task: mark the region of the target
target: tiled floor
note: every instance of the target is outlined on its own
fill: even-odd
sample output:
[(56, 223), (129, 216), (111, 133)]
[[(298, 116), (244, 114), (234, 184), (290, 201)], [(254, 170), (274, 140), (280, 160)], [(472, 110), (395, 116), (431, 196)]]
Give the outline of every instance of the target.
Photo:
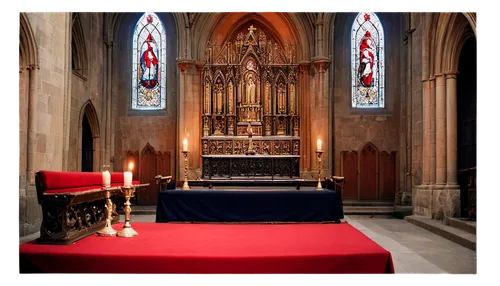
[[(476, 274), (476, 252), (452, 242), (426, 230), (412, 224), (404, 220), (397, 219), (352, 217), (346, 217), (345, 221), (355, 227), (381, 246), (391, 252), (396, 273), (408, 273), (429, 274), (440, 273), (463, 274)], [(131, 214), (131, 222), (154, 222), (155, 220), (155, 215), (135, 215)], [(35, 234), (20, 239), (20, 242), (32, 240), (39, 236)], [(119, 221), (124, 221), (123, 214)]]

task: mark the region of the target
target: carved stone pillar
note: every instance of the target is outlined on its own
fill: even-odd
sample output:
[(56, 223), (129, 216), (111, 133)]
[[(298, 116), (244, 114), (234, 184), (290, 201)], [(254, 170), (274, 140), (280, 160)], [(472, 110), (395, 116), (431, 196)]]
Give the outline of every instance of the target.
[(27, 159), (27, 181), (29, 185), (35, 185), (34, 173), (35, 167), (34, 167), (36, 144), (37, 129), (36, 122), (38, 118), (38, 112), (37, 108), (38, 102), (38, 94), (37, 89), (38, 71), (39, 67), (36, 65), (31, 65), (28, 67), (29, 73), (29, 84), (28, 101), (29, 99), (28, 108), (28, 129), (27, 144), (28, 150)]
[[(323, 120), (328, 117), (328, 112), (325, 87), (324, 87), (326, 72), (331, 61), (325, 57), (315, 58), (313, 63), (317, 70), (317, 89), (315, 97), (315, 105), (311, 114), (314, 112), (314, 122), (313, 127), (315, 132), (309, 140), (310, 144), (309, 146), (314, 155), (316, 151), (316, 141), (319, 139), (326, 143), (323, 146), (324, 151), (322, 168), (329, 167), (330, 145), (331, 142), (327, 139), (330, 137), (328, 128), (322, 128)], [(317, 166), (318, 156), (313, 156), (314, 166)]]
[(300, 129), (301, 133), (300, 136), (302, 140), (302, 144), (300, 144), (301, 163), (302, 165), (301, 171), (311, 170), (311, 157), (313, 154), (309, 145), (305, 142), (310, 142), (311, 132), (310, 123), (311, 119), (310, 114), (309, 93), (309, 77), (310, 61), (299, 62), (300, 66), (300, 82), (299, 80), (300, 96), (298, 106), (300, 106), (300, 114), (302, 118), (300, 122)]
[(188, 59), (179, 59), (177, 62), (180, 72), (178, 114), (177, 146), (176, 169), (176, 178), (183, 178), (184, 162), (184, 158), (181, 152), (183, 139), (187, 137), (189, 146), (188, 169), (188, 179), (192, 179), (196, 177), (200, 167), (201, 161), (200, 156), (201, 152), (201, 148), (200, 144), (201, 140), (199, 130), (203, 128), (200, 125), (200, 118), (202, 114), (202, 92), (200, 88), (196, 94), (192, 86), (194, 84), (201, 84), (200, 69), (195, 67), (195, 61)]
[(430, 77), (430, 112), (429, 116), (430, 126), (430, 134), (429, 132), (430, 140), (429, 168), (430, 178), (429, 184), (434, 185), (436, 181), (436, 81), (435, 77)]
[(422, 177), (422, 183), (421, 187), (426, 188), (430, 183), (430, 160), (431, 138), (431, 120), (430, 116), (431, 104), (430, 83), (429, 79), (425, 79), (427, 80), (423, 80), (423, 121), (424, 128), (423, 133), (423, 159), (422, 166), (423, 164)]
[(457, 72), (446, 73), (446, 100), (447, 124), (446, 128), (447, 134), (447, 180), (445, 188), (447, 191), (446, 202), (444, 212), (445, 217), (455, 217), (459, 216), (461, 207), (460, 204), (460, 189), (457, 178)]
[(447, 129), (446, 127), (447, 135), (447, 185), (453, 186), (455, 189), (457, 186), (457, 88), (457, 72), (446, 73), (446, 101)]
[(447, 153), (446, 148), (446, 139), (447, 134), (446, 129), (446, 124), (447, 119), (446, 112), (446, 84), (444, 74), (440, 74), (436, 76), (436, 187), (441, 188), (446, 184), (446, 157)]

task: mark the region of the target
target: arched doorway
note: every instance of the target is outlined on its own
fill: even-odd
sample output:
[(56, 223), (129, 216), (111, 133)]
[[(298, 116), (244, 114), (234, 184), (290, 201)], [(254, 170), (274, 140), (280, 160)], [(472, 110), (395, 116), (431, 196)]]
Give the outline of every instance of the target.
[(80, 113), (78, 141), (79, 142), (78, 153), (78, 170), (85, 172), (100, 171), (100, 160), (99, 156), (100, 152), (100, 145), (99, 141), (100, 135), (100, 130), (98, 120), (97, 113), (91, 101), (89, 100), (83, 106)]
[(91, 127), (86, 114), (85, 114), (82, 121), (82, 163), (81, 168), (82, 172), (90, 172), (94, 171), (93, 168), (93, 139)]
[(475, 177), (476, 159), (476, 138), (477, 94), (477, 58), (476, 41), (475, 37), (470, 37), (465, 43), (460, 53), (458, 69), (459, 73), (457, 77), (457, 141), (458, 177), (460, 188), (461, 216), (468, 217), (468, 209), (471, 208), (471, 203), (475, 203), (475, 191), (471, 194), (471, 188), (476, 186), (470, 186), (471, 182), (471, 176)]

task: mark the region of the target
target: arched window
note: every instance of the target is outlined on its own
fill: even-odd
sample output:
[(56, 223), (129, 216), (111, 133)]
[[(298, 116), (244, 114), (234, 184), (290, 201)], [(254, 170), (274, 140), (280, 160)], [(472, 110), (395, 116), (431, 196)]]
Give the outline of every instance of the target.
[(166, 103), (166, 39), (164, 26), (156, 14), (147, 12), (139, 20), (136, 25), (133, 36), (132, 85), (132, 109), (139, 110), (150, 110), (165, 109)]
[(383, 28), (380, 21), (376, 15), (370, 12), (363, 12), (358, 14), (354, 21), (351, 34), (351, 62), (352, 84), (352, 108), (384, 108), (385, 104), (385, 94), (384, 96), (385, 80), (384, 39)]

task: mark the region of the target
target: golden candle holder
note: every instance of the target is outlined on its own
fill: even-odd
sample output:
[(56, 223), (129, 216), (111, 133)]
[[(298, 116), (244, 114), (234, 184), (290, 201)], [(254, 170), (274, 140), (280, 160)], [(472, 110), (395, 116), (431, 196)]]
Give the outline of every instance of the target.
[(183, 185), (181, 189), (184, 190), (189, 190), (190, 188), (188, 184), (187, 176), (188, 170), (188, 155), (189, 151), (187, 150), (182, 150), (182, 151), (184, 158), (184, 181)]
[(321, 174), (322, 164), (321, 157), (323, 153), (323, 150), (317, 150), (316, 153), (317, 153), (318, 161), (317, 160), (318, 166), (318, 183), (316, 188), (314, 189), (317, 190), (323, 190), (321, 183)]
[(99, 236), (114, 236), (118, 233), (117, 232), (112, 226), (111, 220), (112, 221), (113, 204), (110, 198), (111, 194), (110, 190), (106, 189), (106, 225), (102, 229), (97, 232)]
[(122, 230), (120, 230), (117, 234), (118, 237), (131, 237), (136, 236), (139, 234), (131, 227), (130, 220), (131, 206), (130, 199), (133, 195), (135, 191), (135, 187), (133, 186), (124, 186), (120, 188), (122, 189), (121, 190), (124, 195), (126, 200), (124, 204), (125, 206), (124, 210), (125, 214), (125, 223)]

